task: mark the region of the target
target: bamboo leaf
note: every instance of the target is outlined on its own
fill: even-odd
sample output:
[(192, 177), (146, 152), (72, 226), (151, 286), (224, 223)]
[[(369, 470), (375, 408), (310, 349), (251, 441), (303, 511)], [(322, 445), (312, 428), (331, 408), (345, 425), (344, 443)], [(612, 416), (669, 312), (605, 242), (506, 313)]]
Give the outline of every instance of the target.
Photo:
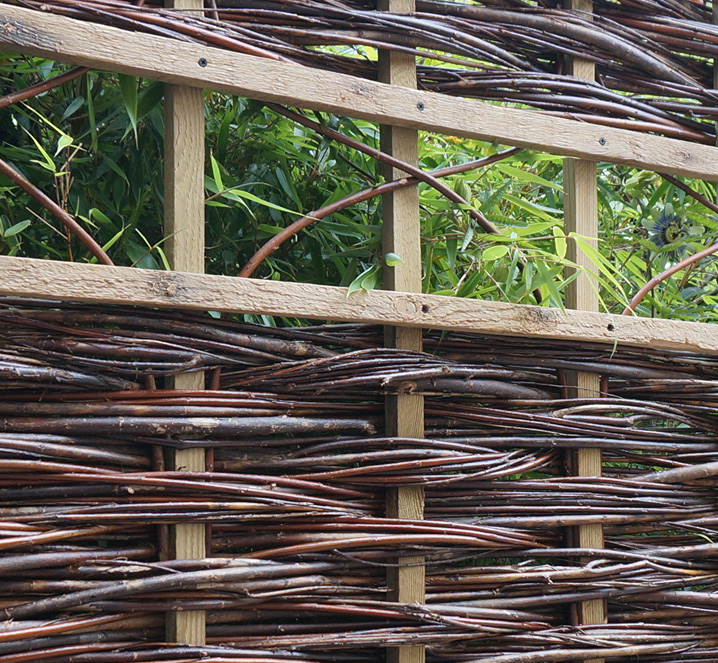
[(508, 164), (500, 162), (494, 166), (498, 170), (508, 175), (517, 180), (527, 182), (554, 189), (560, 190), (562, 188), (557, 183), (548, 180), (534, 173), (512, 166)]
[(489, 247), (483, 251), (482, 256), (482, 260), (488, 262), (492, 262), (498, 260), (506, 255), (509, 251), (508, 246), (502, 244)]
[(210, 152), (210, 160), (214, 181), (217, 191), (224, 191), (225, 189), (221, 173), (221, 169), (219, 164), (215, 158), (212, 152)]
[(12, 237), (20, 233), (26, 229), (31, 226), (31, 221), (27, 220), (22, 221), (17, 223), (4, 230), (5, 231), (0, 230), (0, 235), (5, 238)]
[(118, 80), (124, 107), (131, 124), (136, 144), (138, 144), (137, 122), (138, 120), (138, 80), (136, 77), (123, 74), (118, 74)]

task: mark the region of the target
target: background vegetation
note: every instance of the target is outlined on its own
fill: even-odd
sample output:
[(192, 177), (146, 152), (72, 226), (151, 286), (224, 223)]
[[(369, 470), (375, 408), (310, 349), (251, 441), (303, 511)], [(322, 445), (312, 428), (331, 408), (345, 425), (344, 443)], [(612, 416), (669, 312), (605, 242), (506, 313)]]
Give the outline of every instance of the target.
[[(162, 84), (91, 71), (69, 83), (24, 102), (0, 108), (0, 156), (75, 217), (98, 240), (116, 263), (163, 270), (167, 265), (162, 248)], [(382, 182), (377, 162), (355, 150), (321, 136), (257, 102), (207, 92), (207, 268), (211, 273), (236, 274), (259, 247), (303, 214)], [(421, 184), (425, 292), (533, 304), (539, 291), (542, 305), (560, 305), (566, 268), (561, 158), (524, 151), (488, 167), (445, 178), (446, 183), (499, 228), (499, 235), (486, 235), (466, 209)], [(712, 212), (656, 173), (600, 163), (600, 243), (593, 257), (604, 310), (619, 312), (646, 281), (676, 261), (718, 241), (718, 226)], [(283, 244), (257, 269), (256, 277), (379, 288), (381, 256), (379, 198), (372, 198), (321, 220)], [(89, 261), (89, 253), (44, 210), (7, 179), (0, 178), (0, 252), (9, 255)], [(639, 307), (639, 314), (707, 321), (717, 318), (718, 274), (710, 258), (662, 283)], [(421, 166), (426, 171), (469, 161), (501, 151), (501, 146), (426, 134), (421, 141)], [(64, 67), (44, 60), (0, 55), (0, 96), (57, 75)], [(376, 125), (310, 112), (310, 117), (364, 143), (379, 146)], [(715, 201), (714, 185), (693, 180), (691, 187)]]

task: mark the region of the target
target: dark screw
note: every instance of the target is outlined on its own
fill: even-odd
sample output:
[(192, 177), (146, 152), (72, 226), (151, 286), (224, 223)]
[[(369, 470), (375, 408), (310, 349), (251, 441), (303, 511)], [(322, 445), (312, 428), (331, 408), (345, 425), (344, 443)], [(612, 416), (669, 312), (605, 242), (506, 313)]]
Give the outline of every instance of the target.
[(614, 325), (611, 323), (610, 322), (607, 326), (607, 330), (610, 332), (613, 332), (615, 329)]
[(417, 108), (419, 111), (423, 111), (425, 108), (425, 106), (423, 102), (418, 102), (417, 104)]
[(203, 68), (207, 66), (208, 63), (206, 58), (200, 58), (198, 61), (198, 65)]
[(604, 137), (600, 138), (598, 142), (599, 142), (600, 145), (605, 146), (607, 142), (607, 141)]
[(421, 306), (422, 313), (428, 313), (429, 311), (429, 306), (425, 304)]

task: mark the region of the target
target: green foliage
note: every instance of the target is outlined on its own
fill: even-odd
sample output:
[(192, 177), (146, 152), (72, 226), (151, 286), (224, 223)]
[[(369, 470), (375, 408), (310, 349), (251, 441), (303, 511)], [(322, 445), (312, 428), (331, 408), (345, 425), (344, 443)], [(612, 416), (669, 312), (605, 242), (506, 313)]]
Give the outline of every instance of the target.
[[(654, 173), (604, 164), (599, 165), (600, 240), (597, 252), (582, 237), (567, 236), (563, 226), (562, 159), (550, 155), (522, 152), (487, 168), (447, 177), (443, 180), (469, 203), (464, 210), (424, 184), (419, 186), (422, 215), (423, 290), (445, 295), (562, 306), (565, 288), (573, 277), (567, 249), (573, 241), (590, 253), (604, 310), (621, 312), (632, 295), (649, 279), (678, 260), (718, 240), (718, 222), (701, 204)], [(162, 84), (94, 71), (24, 103), (0, 109), (0, 155), (87, 227), (116, 263), (156, 269), (168, 268), (162, 247), (163, 143)], [(207, 269), (212, 273), (237, 274), (256, 250), (297, 218), (383, 181), (375, 160), (322, 137), (254, 101), (206, 93), (207, 154), (206, 187)], [(350, 293), (380, 287), (382, 270), (400, 265), (402, 256), (384, 255), (381, 248), (380, 200), (372, 198), (316, 222), (287, 241), (260, 265), (256, 277), (349, 286)], [(8, 181), (0, 179), (0, 251), (5, 254), (90, 261), (90, 256), (53, 218)], [(639, 314), (699, 320), (715, 320), (718, 300), (718, 272), (709, 260), (670, 277), (639, 306)], [(420, 136), (421, 166), (428, 171), (494, 154), (500, 146), (427, 134)], [(0, 57), (0, 83), (3, 95), (58, 74), (64, 67), (41, 59)], [(363, 142), (378, 148), (378, 128), (370, 123), (314, 113), (313, 118)], [(500, 235), (485, 234), (468, 212), (476, 208), (500, 230)], [(675, 216), (668, 243), (661, 240), (656, 224), (668, 211)], [(712, 184), (694, 181), (689, 184), (709, 199), (716, 197)]]
[[(163, 269), (165, 262), (161, 249), (162, 233), (162, 84), (93, 72), (24, 103), (0, 109), (0, 155), (83, 224), (118, 264)], [(48, 213), (0, 178), (0, 223), (3, 229), (2, 252), (35, 257), (89, 260), (84, 248), (67, 236), (64, 230)], [(0, 64), (0, 81), (4, 92), (23, 88), (61, 72), (61, 66), (28, 57)], [(11, 235), (13, 242), (7, 242), (7, 231), (20, 223), (28, 222), (20, 234)]]
[[(209, 271), (235, 275), (256, 250), (296, 218), (334, 202), (358, 190), (376, 184), (375, 164), (368, 158), (350, 151), (276, 114), (257, 102), (212, 95), (208, 102), (208, 140), (212, 176), (207, 178), (208, 196), (207, 222)], [(255, 276), (276, 279), (347, 285), (360, 273), (379, 259), (380, 231), (376, 201), (369, 201), (317, 223), (282, 245), (261, 267)], [(378, 135), (375, 127), (365, 123), (340, 121), (336, 118), (318, 117), (361, 141), (377, 143)]]

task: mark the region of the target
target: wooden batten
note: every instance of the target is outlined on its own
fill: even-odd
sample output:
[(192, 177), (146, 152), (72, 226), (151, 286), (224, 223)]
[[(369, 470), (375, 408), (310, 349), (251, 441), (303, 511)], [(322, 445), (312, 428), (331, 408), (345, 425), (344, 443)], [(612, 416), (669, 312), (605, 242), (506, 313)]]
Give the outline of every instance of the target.
[[(165, 85), (165, 156), (164, 160), (165, 182), (165, 229), (167, 254), (173, 269), (204, 274), (205, 248), (204, 205), (204, 137), (205, 133), (203, 91), (199, 88), (182, 85)], [(170, 543), (173, 557), (179, 559), (204, 558), (207, 554), (207, 525), (194, 523), (181, 523), (170, 527)], [(206, 613), (201, 611), (167, 612), (167, 637), (169, 641), (202, 646), (206, 639)], [(173, 450), (170, 459), (171, 470), (206, 471), (206, 453), (204, 449)], [(178, 389), (203, 389), (205, 381), (204, 373), (193, 373), (176, 376), (169, 386)], [(202, 0), (169, 0), (168, 5), (176, 9), (202, 8)]]
[(611, 162), (679, 175), (718, 181), (718, 161), (716, 147), (543, 115), (539, 112), (502, 107), (474, 100), (389, 85), (351, 76), (214, 48), (159, 36), (130, 31), (0, 3), (0, 49), (50, 58), (64, 62), (135, 75), (166, 82), (204, 88), (261, 100), (326, 111), (399, 127), (405, 127), (535, 149), (555, 154)]
[(0, 256), (0, 295), (86, 302), (194, 310), (275, 315), (308, 319), (366, 323), (463, 331), (487, 334), (600, 343), (610, 347), (621, 345), (658, 349), (718, 353), (718, 326), (713, 324), (644, 318), (515, 304), (412, 293), (381, 291), (357, 292), (347, 296), (347, 288), (320, 285), (139, 269)]
[[(384, 287), (393, 291), (421, 292), (422, 282), (420, 207), (418, 186), (410, 186), (385, 195), (382, 200), (383, 212), (383, 251), (397, 254), (402, 260), (401, 265), (384, 267)], [(424, 397), (418, 394), (401, 393), (387, 397), (385, 412), (387, 434), (402, 437), (424, 437)], [(389, 569), (387, 575), (390, 600), (411, 604), (424, 602), (425, 596), (425, 573), (423, 557), (412, 556), (398, 558), (398, 567)], [(415, 57), (409, 54), (379, 51), (379, 78), (384, 83), (409, 89), (416, 88), (416, 68)], [(381, 125), (381, 143), (383, 151), (413, 166), (418, 166), (418, 132), (411, 128), (387, 125)], [(424, 491), (421, 485), (387, 489), (386, 515), (393, 518), (422, 519), (424, 514)], [(405, 350), (422, 351), (422, 328), (385, 327), (387, 345)], [(425, 659), (424, 645), (405, 645), (388, 649), (387, 658), (388, 663), (422, 663)], [(414, 0), (379, 0), (378, 9), (405, 12), (415, 11)], [(403, 172), (385, 165), (383, 174), (388, 182), (407, 175)]]
[[(599, 230), (598, 217), (598, 189), (596, 163), (590, 160), (570, 158), (564, 161), (564, 190), (565, 234), (575, 233), (588, 239), (589, 243), (596, 249)], [(596, 268), (575, 241), (569, 241), (567, 248), (567, 258), (583, 269), (569, 285), (567, 293), (567, 306), (572, 309), (586, 311), (599, 311), (598, 286), (590, 271)], [(571, 371), (567, 376), (568, 395), (579, 398), (594, 398), (601, 392), (600, 375)], [(572, 474), (579, 476), (602, 476), (602, 449), (579, 449), (573, 453)], [(576, 605), (576, 624), (601, 624), (607, 621), (605, 600), (589, 600)], [(589, 524), (577, 527), (573, 533), (577, 547), (596, 549), (604, 547), (603, 527), (599, 524)], [(568, 73), (579, 78), (595, 80), (595, 63), (577, 58), (567, 58)], [(590, 13), (593, 9), (593, 0), (564, 0), (567, 9)], [(603, 659), (593, 659), (584, 663), (604, 663)]]

